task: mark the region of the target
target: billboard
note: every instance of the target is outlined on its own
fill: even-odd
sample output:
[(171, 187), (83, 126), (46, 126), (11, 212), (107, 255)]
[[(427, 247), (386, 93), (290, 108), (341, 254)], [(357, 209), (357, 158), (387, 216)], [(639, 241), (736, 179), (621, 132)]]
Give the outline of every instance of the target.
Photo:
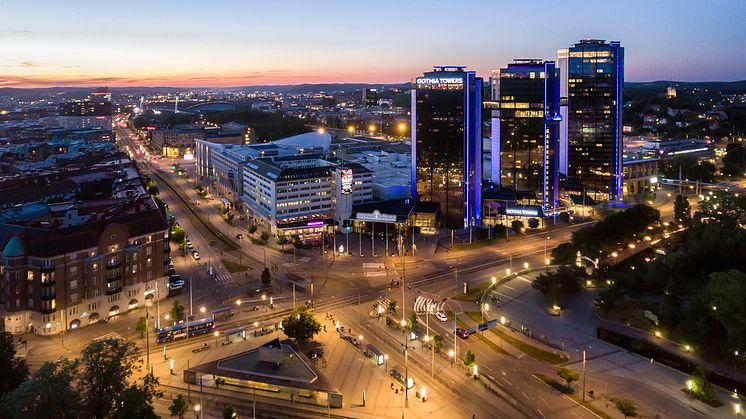
[(353, 174), (352, 169), (341, 169), (340, 173), (341, 181), (341, 194), (345, 195), (352, 193), (353, 178)]

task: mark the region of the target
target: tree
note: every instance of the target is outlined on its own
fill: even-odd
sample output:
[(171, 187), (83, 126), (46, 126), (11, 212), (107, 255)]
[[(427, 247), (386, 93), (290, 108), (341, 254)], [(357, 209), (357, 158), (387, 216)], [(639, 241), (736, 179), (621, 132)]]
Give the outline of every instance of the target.
[(709, 282), (705, 294), (708, 299), (708, 306), (718, 308), (709, 314), (724, 327), (726, 344), (731, 351), (738, 348), (743, 348), (746, 343), (746, 320), (744, 316), (743, 302), (746, 301), (746, 273), (734, 269), (726, 272), (715, 272), (709, 275)]
[(55, 362), (47, 362), (40, 367), (29, 380), (23, 382), (18, 388), (4, 396), (0, 404), (0, 416), (10, 418), (63, 419), (75, 419), (82, 416), (81, 397), (77, 390), (79, 383), (79, 361), (62, 358)]
[(444, 340), (443, 336), (439, 335), (434, 335), (433, 338), (434, 349), (439, 352), (443, 345), (443, 340)]
[(585, 276), (585, 269), (574, 266), (566, 266), (562, 265), (554, 271), (545, 272), (536, 277), (530, 286), (542, 293), (542, 294), (549, 304), (562, 304), (568, 296), (580, 290), (581, 286), (581, 281)]
[(397, 310), (397, 302), (394, 300), (390, 300), (388, 303), (387, 307), (387, 311), (392, 314), (395, 314)]
[(222, 413), (223, 419), (237, 419), (238, 415), (236, 410), (233, 406), (229, 405), (226, 405), (223, 410)]
[(536, 218), (531, 218), (528, 220), (528, 224), (529, 228), (534, 229), (538, 228), (540, 224), (539, 220)]
[(146, 419), (157, 419), (160, 417), (155, 414), (153, 403), (154, 399), (163, 397), (163, 393), (158, 389), (159, 381), (153, 374), (149, 373), (142, 378), (142, 385), (134, 384), (129, 387), (122, 393), (121, 398), (115, 417), (117, 419), (139, 418)]
[(0, 375), (2, 378), (0, 381), (0, 395), (6, 394), (18, 387), (21, 383), (27, 379), (28, 375), (28, 367), (25, 359), (15, 357), (16, 351), (14, 346), (13, 337), (9, 332), (2, 332), (0, 335)]
[(635, 404), (632, 400), (626, 399), (614, 399), (614, 405), (620, 412), (625, 418), (632, 417), (637, 417), (637, 408)]
[(170, 233), (170, 241), (174, 243), (177, 243), (180, 247), (183, 246), (183, 242), (185, 241), (186, 235), (184, 231), (180, 226), (176, 225), (174, 225)]
[(260, 239), (265, 242), (269, 239), (270, 235), (270, 233), (266, 231), (262, 231), (261, 236), (260, 234)]
[(176, 398), (173, 399), (172, 403), (169, 407), (169, 412), (171, 417), (177, 417), (183, 419), (187, 413), (189, 409), (189, 404), (187, 400), (183, 395), (179, 394)]
[(99, 419), (110, 417), (120, 403), (122, 394), (127, 387), (127, 383), (140, 361), (139, 350), (135, 344), (127, 340), (110, 338), (91, 342), (82, 352), (80, 379), (80, 391), (87, 416)]
[(276, 240), (277, 244), (283, 247), (284, 249), (284, 245), (288, 243), (288, 240), (286, 236), (284, 235), (278, 235)]
[(144, 337), (145, 333), (147, 333), (147, 319), (144, 317), (140, 317), (138, 320), (136, 327), (136, 330), (140, 332), (141, 336), (141, 338)]
[(569, 223), (570, 219), (569, 213), (568, 213), (564, 211), (558, 214), (558, 218), (560, 222), (565, 223)]
[(567, 386), (570, 390), (572, 381), (575, 381), (579, 379), (578, 373), (568, 368), (561, 367), (557, 369), (557, 375), (561, 378), (567, 383)]
[(413, 331), (414, 331), (418, 322), (417, 316), (415, 312), (411, 312), (407, 318), (407, 326), (408, 330)]
[(575, 262), (577, 249), (570, 243), (561, 243), (551, 251), (552, 260), (554, 264), (570, 264)]
[(470, 350), (466, 350), (468, 351), (464, 354), (463, 360), (465, 365), (470, 366), (474, 365), (476, 361), (476, 357), (474, 353)]
[(692, 388), (691, 392), (693, 396), (703, 401), (708, 402), (714, 401), (716, 396), (714, 387), (707, 377), (706, 372), (702, 367), (698, 367), (697, 371), (691, 376), (692, 384)]
[(268, 286), (271, 284), (272, 280), (271, 275), (269, 269), (265, 267), (262, 272), (261, 275), (261, 281), (264, 286)]
[(524, 223), (519, 220), (515, 220), (511, 223), (511, 227), (516, 234), (519, 234), (523, 232), (524, 228)]
[(299, 343), (305, 343), (309, 341), (317, 334), (321, 331), (322, 326), (316, 318), (312, 308), (304, 305), (297, 308), (283, 321), (283, 327), (285, 334), (289, 337), (294, 339)]
[(174, 300), (173, 305), (169, 312), (169, 314), (171, 318), (174, 322), (176, 322), (184, 318), (185, 313), (185, 309), (184, 307), (179, 300)]
[(726, 146), (726, 154), (723, 158), (723, 174), (730, 176), (743, 176), (746, 171), (746, 148), (739, 144), (735, 143), (731, 143)]
[(253, 224), (248, 227), (248, 233), (250, 234), (254, 234), (257, 230), (257, 229), (256, 225), (253, 225)]
[(677, 195), (675, 199), (674, 206), (674, 218), (676, 222), (688, 225), (691, 220), (691, 207), (688, 198), (682, 195)]

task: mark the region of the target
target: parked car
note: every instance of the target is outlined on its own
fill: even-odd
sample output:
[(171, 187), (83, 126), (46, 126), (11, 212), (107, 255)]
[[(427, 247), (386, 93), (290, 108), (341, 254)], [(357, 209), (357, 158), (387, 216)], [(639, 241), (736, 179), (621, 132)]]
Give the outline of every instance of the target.
[(234, 237), (237, 237), (235, 238), (239, 240), (243, 239), (243, 234), (238, 234)]
[(192, 250), (192, 255), (195, 261), (196, 260), (200, 260), (200, 256), (198, 251), (194, 250), (193, 252)]
[(448, 318), (446, 314), (442, 312), (437, 312), (436, 311), (435, 316), (439, 321), (444, 322), (448, 321)]

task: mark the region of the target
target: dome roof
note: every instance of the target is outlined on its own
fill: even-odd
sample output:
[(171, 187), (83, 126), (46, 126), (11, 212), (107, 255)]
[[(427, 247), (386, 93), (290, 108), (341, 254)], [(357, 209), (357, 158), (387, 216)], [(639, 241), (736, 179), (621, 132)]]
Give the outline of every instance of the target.
[(18, 236), (13, 236), (8, 242), (2, 252), (2, 256), (6, 258), (19, 257), (25, 255), (25, 250), (23, 244)]

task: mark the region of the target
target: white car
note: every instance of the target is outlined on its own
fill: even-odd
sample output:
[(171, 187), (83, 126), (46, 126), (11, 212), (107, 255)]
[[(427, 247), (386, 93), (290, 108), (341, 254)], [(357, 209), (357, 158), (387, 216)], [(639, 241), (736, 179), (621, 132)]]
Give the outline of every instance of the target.
[(200, 260), (200, 256), (198, 252), (193, 250), (192, 255), (195, 261), (196, 260)]
[(435, 315), (436, 318), (442, 322), (444, 322), (448, 321), (448, 318), (446, 314), (442, 312), (436, 312)]

